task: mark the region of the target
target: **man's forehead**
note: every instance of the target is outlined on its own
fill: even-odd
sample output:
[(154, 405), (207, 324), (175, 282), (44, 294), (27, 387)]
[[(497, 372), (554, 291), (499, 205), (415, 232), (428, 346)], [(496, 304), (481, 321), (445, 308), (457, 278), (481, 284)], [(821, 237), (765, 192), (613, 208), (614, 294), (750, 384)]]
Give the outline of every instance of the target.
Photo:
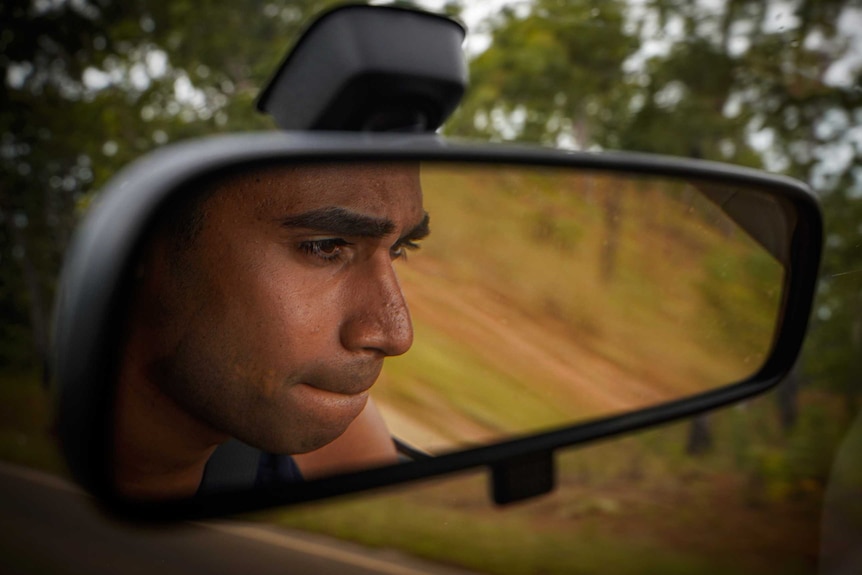
[(375, 162), (351, 163), (312, 164), (261, 168), (230, 176), (219, 184), (219, 195), (237, 208), (253, 209), (258, 217), (268, 218), (330, 206), (339, 206), (369, 215), (390, 217), (400, 215), (399, 220), (411, 213), (414, 219), (423, 215), (418, 162), (386, 163)]

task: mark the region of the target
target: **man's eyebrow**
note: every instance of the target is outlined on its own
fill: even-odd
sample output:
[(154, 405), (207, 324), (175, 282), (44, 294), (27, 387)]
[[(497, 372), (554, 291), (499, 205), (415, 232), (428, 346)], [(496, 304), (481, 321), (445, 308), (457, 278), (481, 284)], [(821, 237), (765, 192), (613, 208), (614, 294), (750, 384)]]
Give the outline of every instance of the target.
[[(282, 227), (308, 229), (323, 233), (377, 239), (392, 233), (396, 227), (395, 223), (388, 219), (364, 215), (337, 206), (321, 208), (279, 218), (279, 223)], [(419, 240), (425, 237), (430, 233), (429, 224), (429, 216), (426, 212), (421, 222), (401, 237), (399, 241)]]
[(430, 234), (430, 229), (429, 225), (430, 217), (428, 213), (426, 212), (421, 222), (405, 234), (399, 239), (399, 242), (420, 240), (426, 237)]
[(339, 235), (376, 238), (381, 238), (395, 230), (395, 224), (390, 220), (361, 214), (339, 207), (327, 207), (278, 218), (281, 226), (291, 228), (300, 228)]

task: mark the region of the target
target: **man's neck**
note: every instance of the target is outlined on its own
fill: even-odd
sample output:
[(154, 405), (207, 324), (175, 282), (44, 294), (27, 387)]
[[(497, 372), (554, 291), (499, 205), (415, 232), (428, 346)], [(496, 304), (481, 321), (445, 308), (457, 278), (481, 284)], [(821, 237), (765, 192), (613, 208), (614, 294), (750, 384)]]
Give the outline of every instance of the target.
[(192, 497), (199, 487), (207, 460), (218, 445), (229, 438), (225, 435), (217, 432), (181, 408), (147, 377), (139, 362), (134, 361), (134, 354), (129, 354), (119, 377), (115, 407), (114, 455), (113, 466), (115, 485), (119, 495), (139, 499), (161, 499)]

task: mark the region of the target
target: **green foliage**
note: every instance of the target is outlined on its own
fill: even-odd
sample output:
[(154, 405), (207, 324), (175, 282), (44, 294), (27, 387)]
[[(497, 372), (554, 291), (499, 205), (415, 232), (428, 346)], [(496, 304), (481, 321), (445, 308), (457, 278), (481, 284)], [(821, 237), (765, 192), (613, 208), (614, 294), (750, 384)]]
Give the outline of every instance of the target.
[[(665, 153), (726, 161), (788, 173), (809, 182), (823, 199), (828, 235), (817, 308), (804, 359), (804, 376), (828, 394), (840, 394), (852, 414), (862, 385), (862, 184), (858, 168), (862, 149), (849, 136), (862, 117), (859, 67), (839, 81), (823, 81), (833, 64), (856, 48), (839, 25), (843, 9), (860, 6), (857, 0), (798, 1), (782, 25), (773, 23), (775, 1), (729, 0), (719, 4), (682, 0), (647, 0), (640, 16), (632, 17), (624, 0), (533, 0), (524, 10), (505, 8), (484, 23), (493, 43), (471, 60), (471, 91), (444, 131), (452, 135)], [(205, 134), (273, 127), (252, 109), (252, 101), (309, 15), (332, 2), (320, 0), (216, 0), (41, 2), (4, 0), (0, 5), (0, 353), (0, 365), (36, 373), (45, 351), (50, 303), (61, 256), (81, 210), (119, 167), (160, 144)], [(747, 515), (730, 525), (735, 533), (751, 527), (751, 539), (784, 528), (792, 538), (792, 516), (778, 505), (817, 491), (845, 416), (830, 401), (820, 404), (803, 394), (801, 418), (790, 436), (783, 436), (770, 409), (745, 405), (713, 417), (717, 451), (694, 462), (683, 456), (684, 431), (678, 426), (586, 451), (563, 461), (565, 500), (550, 526), (527, 516), (503, 521), (495, 510), (477, 511), (475, 501), (484, 497), (484, 485), (444, 489), (436, 499), (421, 492), (406, 503), (399, 498), (382, 510), (374, 502), (292, 517), (288, 523), (353, 536), (376, 545), (397, 545), (436, 557), (452, 548), (473, 555), (452, 560), (501, 572), (527, 572), (534, 565), (547, 565), (548, 572), (569, 572), (573, 556), (592, 571), (659, 572), (710, 569), (688, 550), (681, 561), (649, 539), (633, 539), (640, 563), (622, 564), (636, 518), (654, 530), (691, 509), (690, 522), (671, 532), (670, 542), (703, 533), (709, 540), (731, 511), (714, 506), (712, 486), (739, 472), (748, 480), (750, 499), (769, 508), (758, 523)], [(59, 468), (49, 435), (48, 403), (37, 374), (0, 379), (0, 449), (6, 458), (49, 468)], [(590, 239), (578, 223), (549, 228), (538, 211), (524, 232), (564, 250), (581, 250)], [(644, 516), (626, 495), (641, 491), (648, 484), (648, 496), (665, 505)], [(563, 536), (539, 537), (532, 529), (552, 529), (564, 523)], [(652, 40), (669, 43), (668, 50), (642, 50)], [(605, 528), (597, 519), (624, 519)], [(775, 572), (775, 563), (768, 562), (759, 572)], [(457, 14), (460, 4), (451, 1), (446, 10)], [(178, 98), (177, 86), (194, 87)], [(803, 529), (802, 545), (815, 537)], [(785, 548), (767, 558), (790, 556)]]
[(798, 423), (787, 438), (772, 445), (753, 445), (749, 443), (746, 465), (749, 484), (747, 493), (753, 503), (779, 503), (789, 499), (821, 494), (830, 478), (832, 460), (836, 449), (843, 435), (844, 427), (840, 422), (842, 418), (836, 416), (836, 406), (814, 399), (802, 412)]
[[(559, 451), (555, 457), (558, 484), (550, 495), (500, 508), (487, 501), (487, 477), (478, 472), (385, 492), (267, 513), (262, 519), (295, 528), (332, 534), (376, 547), (408, 549), (411, 553), (489, 573), (655, 573), (659, 572), (736, 573), (814, 573), (820, 514), (818, 493), (806, 478), (822, 475), (829, 465), (795, 468), (798, 458), (782, 455), (783, 445), (804, 441), (805, 431), (799, 432), (799, 440), (783, 438), (778, 431), (769, 397), (711, 414), (715, 429), (716, 451), (696, 459), (684, 455), (685, 424), (665, 426), (610, 441)], [(747, 453), (744, 468), (737, 463), (734, 452)], [(806, 449), (832, 450), (829, 440)], [(835, 429), (828, 423), (825, 438)], [(828, 415), (836, 406), (824, 407)], [(809, 422), (818, 426), (817, 416)]]
[(564, 2), (539, 0), (524, 18), (513, 9), (503, 9), (493, 24), (494, 40), (492, 46), (471, 62), (471, 82), (473, 87), (461, 107), (447, 125), (446, 132), (454, 134), (552, 143), (566, 135), (582, 142), (591, 141), (603, 142), (607, 136), (604, 129), (622, 110), (627, 98), (628, 89), (621, 66), (627, 56), (637, 49), (638, 41), (624, 33), (624, 3), (616, 0), (599, 3), (587, 1)]
[(41, 383), (41, 378), (34, 372), (4, 370), (0, 374), (0, 460), (9, 461), (58, 473), (64, 473), (64, 468), (53, 433), (52, 406), (48, 392)]
[[(406, 550), (415, 555), (487, 573), (505, 575), (593, 573), (598, 572), (625, 574), (664, 573), (740, 573), (740, 568), (729, 566), (727, 561), (706, 558), (689, 549), (667, 547), (643, 533), (628, 536), (622, 553), (618, 534), (561, 528), (558, 516), (543, 524), (514, 509), (490, 511), (482, 507), (448, 507), (435, 500), (432, 506), (418, 498), (403, 496), (380, 500), (368, 499), (341, 501), (337, 507), (323, 505), (281, 514), (277, 521), (284, 526), (328, 533), (355, 540), (372, 547), (393, 547)], [(565, 511), (573, 522), (592, 523), (591, 518), (624, 514), (618, 502), (611, 498), (593, 497), (575, 502)], [(453, 487), (462, 493), (465, 489), (464, 481)], [(467, 489), (477, 491), (472, 484)]]
[(859, 398), (862, 393), (862, 223), (862, 197), (857, 190), (848, 191), (846, 195), (834, 192), (823, 198), (826, 221), (826, 249), (822, 266), (823, 271), (813, 320), (805, 355), (805, 368), (807, 375), (819, 385), (844, 397), (846, 418), (852, 417), (859, 408)]
[(0, 4), (0, 46), (0, 237), (0, 306), (4, 324), (0, 349), (3, 365), (40, 367), (46, 354), (51, 306), (62, 256), (83, 205), (117, 170), (153, 148), (172, 141), (220, 132), (273, 128), (270, 121), (255, 111), (253, 101), (262, 85), (274, 71), (304, 22), (314, 13), (335, 2), (322, 0), (260, 2), (256, 1), (159, 2), (96, 0), (89, 2), (34, 3), (29, 0), (11, 0)]

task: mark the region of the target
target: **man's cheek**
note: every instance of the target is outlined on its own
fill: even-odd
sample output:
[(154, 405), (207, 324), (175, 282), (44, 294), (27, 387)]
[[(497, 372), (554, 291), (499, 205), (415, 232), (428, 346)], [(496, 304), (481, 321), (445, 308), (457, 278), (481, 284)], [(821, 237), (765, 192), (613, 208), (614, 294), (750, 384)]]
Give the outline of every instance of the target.
[(252, 376), (257, 381), (257, 385), (259, 389), (259, 397), (265, 402), (270, 403), (276, 401), (287, 383), (288, 377), (274, 368), (262, 370)]
[(303, 334), (310, 335), (320, 334), (336, 329), (345, 313), (345, 304), (348, 299), (349, 285), (345, 282), (344, 284), (334, 285), (327, 283), (309, 284), (301, 287), (304, 289), (293, 290), (280, 302), (284, 323), (303, 328)]

